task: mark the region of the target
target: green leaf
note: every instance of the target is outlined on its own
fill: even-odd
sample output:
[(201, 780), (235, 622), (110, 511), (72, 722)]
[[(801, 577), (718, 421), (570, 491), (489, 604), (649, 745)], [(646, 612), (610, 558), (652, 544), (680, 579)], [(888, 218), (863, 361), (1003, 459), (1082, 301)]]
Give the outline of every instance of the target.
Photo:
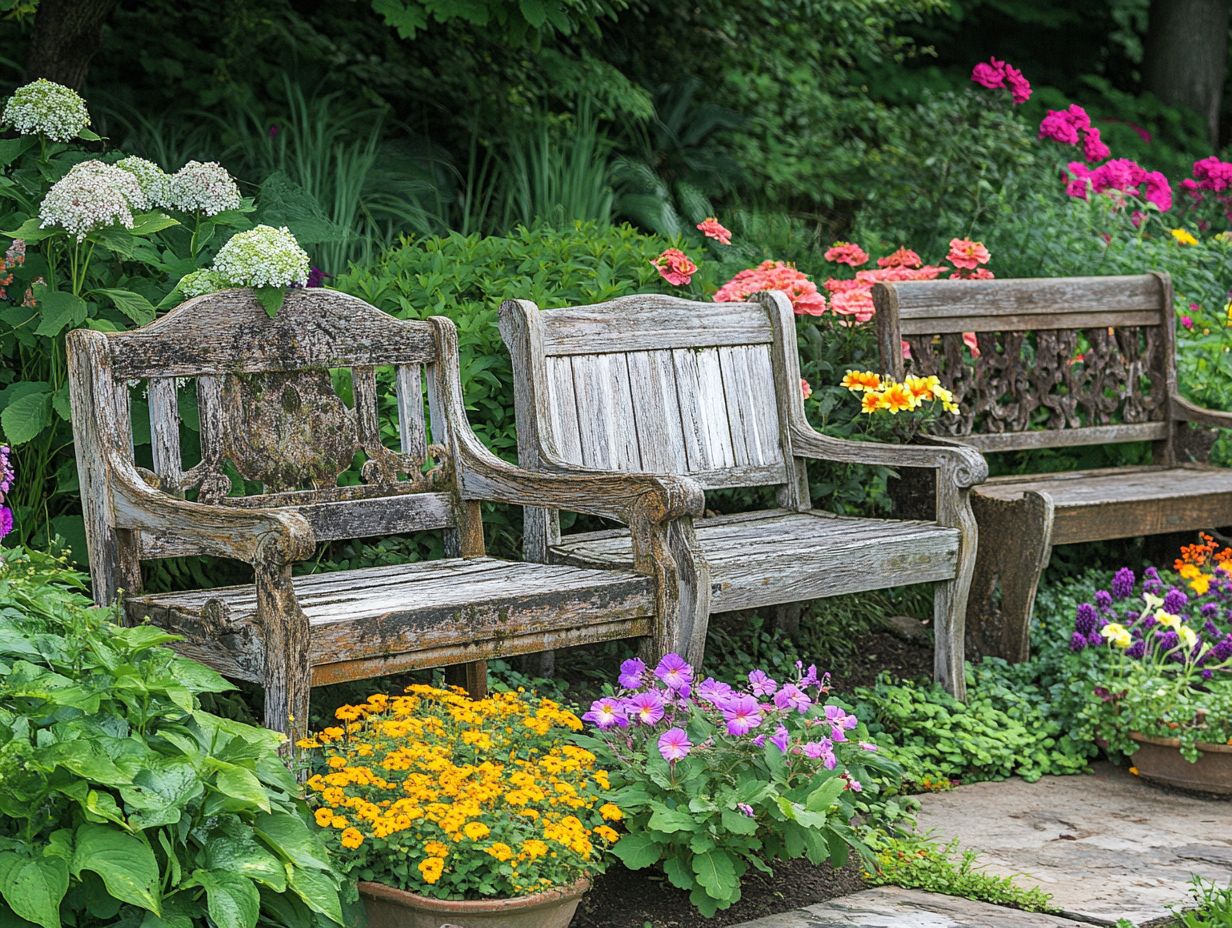
[(693, 873), (684, 860), (677, 856), (672, 856), (663, 860), (663, 869), (672, 884), (678, 888), (687, 891), (692, 889), (696, 883)]
[(103, 137), (88, 128), (83, 128), (78, 134), (78, 138), (85, 141), (101, 141)]
[(115, 898), (159, 915), (161, 909), (161, 899), (158, 887), (159, 870), (152, 849), (142, 839), (105, 825), (86, 823), (77, 828), (72, 867), (74, 877), (85, 871), (92, 871), (101, 877), (108, 891)]
[(11, 232), (3, 232), (2, 234), (11, 239), (23, 239), (28, 245), (59, 234), (63, 234), (63, 229), (41, 227), (39, 218), (35, 216), (28, 219), (17, 229)]
[(218, 772), (211, 786), (225, 795), (256, 807), (265, 812), (270, 812), (269, 797), (266, 789), (254, 773), (242, 767), (213, 759), (210, 763)]
[(669, 833), (695, 830), (697, 823), (693, 815), (686, 811), (670, 809), (665, 807), (658, 807), (651, 816), (647, 825), (648, 829)]
[(292, 891), (311, 909), (340, 925), (344, 923), (338, 889), (333, 880), (328, 874), (314, 870), (309, 870), (298, 867), (290, 867), (288, 871), (288, 883)]
[(303, 820), (296, 815), (284, 811), (258, 815), (253, 825), (259, 837), (280, 857), (300, 867), (309, 866), (324, 870), (330, 870), (332, 866), (325, 848)]
[(287, 877), (285, 866), (270, 852), (256, 843), (251, 837), (246, 834), (242, 836), (217, 835), (210, 838), (205, 845), (205, 864), (211, 871), (222, 871), (238, 874), (266, 885), (276, 892), (285, 892)]
[(723, 829), (733, 834), (744, 835), (750, 835), (756, 833), (758, 829), (758, 824), (756, 819), (736, 810), (724, 809), (721, 818)]
[(181, 224), (178, 221), (162, 212), (155, 211), (134, 215), (134, 224), (130, 231), (133, 236), (147, 236)]
[(260, 895), (252, 881), (244, 876), (224, 871), (196, 870), (190, 877), (188, 884), (202, 886), (206, 891), (208, 915), (216, 928), (255, 928), (260, 913)]
[(48, 290), (36, 285), (35, 292), (42, 318), (35, 332), (38, 336), (55, 337), (67, 327), (78, 327), (85, 321), (88, 315), (88, 305), (79, 297), (67, 291), (57, 290)]
[(0, 853), (0, 894), (18, 916), (45, 928), (60, 928), (59, 906), (68, 888), (69, 877), (67, 863), (60, 857), (29, 857), (11, 852)]
[(272, 287), (253, 288), (257, 298), (270, 318), (274, 318), (282, 307), (286, 294), (284, 288)]
[(0, 412), (0, 428), (8, 442), (14, 446), (24, 444), (38, 435), (51, 421), (51, 392), (28, 393), (13, 401)]
[(37, 143), (33, 136), (20, 136), (13, 139), (0, 140), (0, 166), (7, 166), (15, 161)]
[(660, 860), (662, 849), (652, 836), (647, 834), (635, 832), (624, 836), (612, 847), (612, 851), (619, 860), (630, 870), (637, 870), (651, 866)]
[(722, 901), (735, 901), (739, 896), (740, 888), (736, 873), (735, 863), (729, 853), (722, 849), (716, 849), (706, 853), (694, 855), (692, 866), (698, 882), (712, 898)]
[(834, 776), (824, 782), (809, 794), (805, 802), (805, 808), (811, 811), (819, 812), (828, 810), (833, 803), (844, 790), (846, 783), (841, 777)]
[(156, 315), (156, 310), (147, 298), (135, 292), (121, 289), (99, 289), (91, 292), (110, 299), (114, 306), (137, 325), (143, 325), (153, 320)]

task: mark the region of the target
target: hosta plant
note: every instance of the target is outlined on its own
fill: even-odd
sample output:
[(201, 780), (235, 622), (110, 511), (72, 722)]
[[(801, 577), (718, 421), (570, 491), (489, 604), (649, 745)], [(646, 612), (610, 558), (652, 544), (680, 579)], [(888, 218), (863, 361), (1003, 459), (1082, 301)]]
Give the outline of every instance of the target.
[(769, 861), (807, 857), (812, 863), (844, 864), (851, 849), (864, 850), (851, 822), (879, 790), (876, 774), (898, 770), (879, 756), (862, 723), (844, 707), (829, 698), (829, 677), (799, 666), (793, 679), (779, 682), (757, 669), (736, 687), (713, 679), (695, 680), (691, 667), (679, 655), (667, 654), (652, 671), (635, 658), (623, 663), (617, 683), (584, 714), (594, 733), (582, 741), (612, 773), (612, 800), (622, 809), (627, 833), (612, 850), (632, 870), (660, 865), (673, 886), (689, 891), (691, 903), (706, 916), (739, 901), (743, 877), (750, 867), (769, 873)]
[(257, 925), (302, 928), (344, 923), (338, 882), (326, 849), (309, 825), (295, 780), (278, 757), (279, 735), (202, 711), (199, 697), (231, 688), (218, 674), (166, 648), (173, 637), (152, 626), (120, 627), (110, 611), (93, 608), (82, 592), (83, 578), (65, 568), (65, 558), (18, 549), (0, 549), (0, 856), (0, 925), (48, 928), (253, 928)]

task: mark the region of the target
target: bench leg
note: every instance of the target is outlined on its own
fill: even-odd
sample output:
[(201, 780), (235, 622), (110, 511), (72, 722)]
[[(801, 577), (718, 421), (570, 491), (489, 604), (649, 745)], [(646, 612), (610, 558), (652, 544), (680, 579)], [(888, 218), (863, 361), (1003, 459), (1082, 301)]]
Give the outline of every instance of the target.
[(308, 620), (296, 602), (291, 591), (290, 566), (284, 566), (271, 576), (264, 575), (261, 569), (257, 571), (256, 582), (258, 623), (261, 629), (264, 652), (264, 726), (287, 735), (287, 740), (280, 749), (280, 754), (289, 761), (296, 755), (295, 743), (304, 737), (308, 729), (312, 672), (309, 654), (310, 630)]
[(445, 680), (448, 686), (457, 686), (465, 689), (470, 697), (477, 700), (485, 698), (488, 692), (487, 661), (475, 661), (462, 664), (452, 665), (445, 668)]
[(1030, 493), (1017, 500), (1002, 500), (975, 495), (972, 500), (981, 538), (970, 599), (967, 608), (967, 643), (974, 655), (997, 656), (1013, 662), (1025, 661), (1029, 656), (1029, 625), (1040, 576), (1050, 557), (1054, 506), (1048, 494)]
[(802, 617), (807, 610), (807, 603), (787, 603), (771, 607), (770, 614), (772, 628), (777, 632), (787, 635), (796, 635), (799, 630)]
[(938, 471), (936, 484), (938, 522), (957, 528), (960, 532), (954, 579), (934, 584), (934, 680), (957, 699), (965, 701), (965, 619), (980, 530), (972, 511), (969, 490), (954, 479), (952, 472)]

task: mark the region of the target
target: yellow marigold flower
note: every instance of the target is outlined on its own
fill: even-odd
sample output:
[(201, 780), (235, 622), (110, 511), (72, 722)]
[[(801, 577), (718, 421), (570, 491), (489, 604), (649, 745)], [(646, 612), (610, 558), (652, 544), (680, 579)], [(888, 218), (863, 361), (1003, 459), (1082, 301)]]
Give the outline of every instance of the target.
[(609, 826), (603, 825), (595, 828), (594, 833), (609, 843), (615, 843), (619, 838), (619, 834)]
[(1183, 246), (1190, 246), (1198, 244), (1198, 239), (1187, 230), (1181, 228), (1171, 229), (1171, 234), (1176, 242)]
[(335, 756), (329, 758), (327, 762), (328, 766), (334, 769), (341, 769), (347, 767), (347, 760), (341, 757)]
[(316, 823), (323, 828), (329, 826), (333, 818), (333, 813), (329, 808), (321, 807), (315, 811), (314, 816)]
[(488, 826), (480, 822), (472, 822), (466, 823), (462, 830), (466, 837), (473, 841), (477, 841), (486, 837), (490, 834), (490, 830)]
[(881, 385), (881, 379), (879, 375), (871, 371), (860, 371), (849, 368), (841, 382), (841, 386), (853, 392), (864, 392), (880, 390)]
[(939, 386), (939, 379), (935, 376), (923, 377), (908, 375), (902, 384), (916, 400), (917, 405), (921, 402), (938, 398), (935, 391)]
[(895, 415), (901, 411), (914, 409), (920, 403), (904, 385), (896, 383), (892, 383), (882, 391), (878, 408), (887, 410), (890, 414)]
[(353, 721), (359, 718), (363, 712), (362, 708), (357, 706), (344, 705), (335, 710), (335, 717), (341, 721)]
[(870, 391), (863, 394), (861, 402), (861, 412), (867, 414), (872, 414), (881, 408), (882, 398), (882, 393), (878, 391)]
[(322, 791), (322, 798), (328, 805), (335, 806), (341, 805), (345, 801), (346, 796), (342, 789), (332, 786)]
[(598, 811), (602, 818), (609, 821), (618, 821), (622, 820), (624, 816), (622, 810), (613, 803), (609, 802), (601, 805)]
[(418, 867), (425, 881), (430, 884), (434, 884), (439, 880), (444, 868), (444, 862), (442, 858), (436, 856), (427, 858), (419, 863)]
[(424, 846), (424, 852), (430, 856), (443, 858), (448, 855), (448, 847), (442, 842), (434, 840), (427, 842)]
[(487, 854), (502, 862), (510, 860), (514, 855), (513, 850), (505, 843), (497, 842), (484, 849)]
[(320, 742), (312, 738), (305, 738), (296, 742), (296, 747), (303, 749), (315, 749), (321, 747)]
[(331, 820), (330, 825), (332, 828), (341, 830), (347, 828), (349, 824), (348, 819), (343, 816), (333, 816)]
[(343, 847), (349, 849), (357, 849), (364, 841), (364, 836), (356, 829), (352, 827), (346, 829), (341, 833), (340, 842)]

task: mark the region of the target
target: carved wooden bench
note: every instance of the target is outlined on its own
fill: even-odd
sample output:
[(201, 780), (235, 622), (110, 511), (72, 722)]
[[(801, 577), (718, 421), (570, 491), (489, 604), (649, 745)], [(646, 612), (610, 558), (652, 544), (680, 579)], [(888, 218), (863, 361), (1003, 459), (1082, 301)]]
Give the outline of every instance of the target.
[[(882, 366), (900, 377), (904, 371), (936, 375), (954, 392), (962, 413), (941, 423), (946, 435), (986, 453), (1130, 442), (1152, 442), (1153, 465), (995, 477), (976, 489), (972, 497), (981, 541), (968, 611), (969, 648), (1019, 661), (1028, 655), (1028, 624), (1039, 578), (1054, 544), (1107, 540), (1232, 524), (1232, 472), (1178, 460), (1178, 427), (1186, 421), (1232, 428), (1232, 415), (1199, 408), (1178, 395), (1175, 372), (1173, 291), (1166, 274), (1135, 276), (1017, 280), (902, 282), (874, 287)], [(974, 331), (979, 357), (964, 346), (962, 333)], [(903, 341), (909, 346), (910, 360), (904, 360)]]
[[(265, 684), (265, 724), (287, 732), (306, 724), (310, 687), (425, 667), (465, 664), (470, 689), (482, 690), (485, 659), (627, 637), (645, 639), (648, 653), (681, 647), (674, 562), (665, 539), (673, 519), (702, 511), (702, 491), (688, 480), (615, 474), (558, 476), (524, 471), (495, 457), (476, 439), (467, 422), (459, 382), (456, 333), (449, 319), (401, 322), (357, 299), (325, 290), (293, 290), (273, 320), (248, 290), (232, 290), (191, 300), (155, 322), (129, 333), (73, 332), (68, 339), (73, 419), (95, 601), (110, 604), (121, 589), (128, 620), (150, 619), (184, 637), (179, 649), (231, 677)], [(631, 527), (635, 556), (625, 569), (594, 569), (503, 560), (485, 555), (480, 500), (568, 509), (614, 519)], [(292, 565), (312, 557), (318, 541), (443, 530), (447, 556), (440, 560), (292, 577)], [(183, 555), (235, 558), (253, 565), (254, 584), (153, 595), (142, 591), (141, 561)], [(130, 399), (145, 390), (153, 439), (152, 471), (134, 464)], [(184, 381), (195, 381), (201, 462), (184, 468), (179, 402), (191, 406)], [(399, 429), (386, 446), (378, 410), (395, 411)], [(361, 459), (362, 483), (340, 487), (338, 478)], [(350, 386), (350, 405), (334, 389), (338, 382)], [(243, 496), (245, 481), (262, 485), (259, 494)]]
[[(936, 677), (954, 693), (963, 693), (963, 617), (976, 538), (967, 489), (986, 475), (983, 459), (969, 449), (844, 441), (815, 432), (805, 421), (793, 313), (783, 293), (768, 293), (749, 303), (701, 303), (654, 295), (626, 297), (595, 305), (542, 311), (529, 301), (511, 300), (501, 306), (501, 327), (513, 360), (520, 463), (541, 473), (570, 474), (580, 467), (616, 472), (689, 475), (707, 489), (778, 486), (778, 508), (671, 524), (678, 565), (692, 560), (692, 569), (678, 571), (691, 660), (702, 658), (709, 613), (757, 608), (913, 583), (935, 582)], [(812, 509), (805, 466), (809, 458), (869, 464), (908, 465), (936, 469), (937, 506), (934, 520), (900, 521), (838, 516)], [(625, 569), (632, 563), (629, 532), (616, 530), (561, 535), (557, 516), (530, 508), (526, 512), (526, 558), (560, 564)]]

